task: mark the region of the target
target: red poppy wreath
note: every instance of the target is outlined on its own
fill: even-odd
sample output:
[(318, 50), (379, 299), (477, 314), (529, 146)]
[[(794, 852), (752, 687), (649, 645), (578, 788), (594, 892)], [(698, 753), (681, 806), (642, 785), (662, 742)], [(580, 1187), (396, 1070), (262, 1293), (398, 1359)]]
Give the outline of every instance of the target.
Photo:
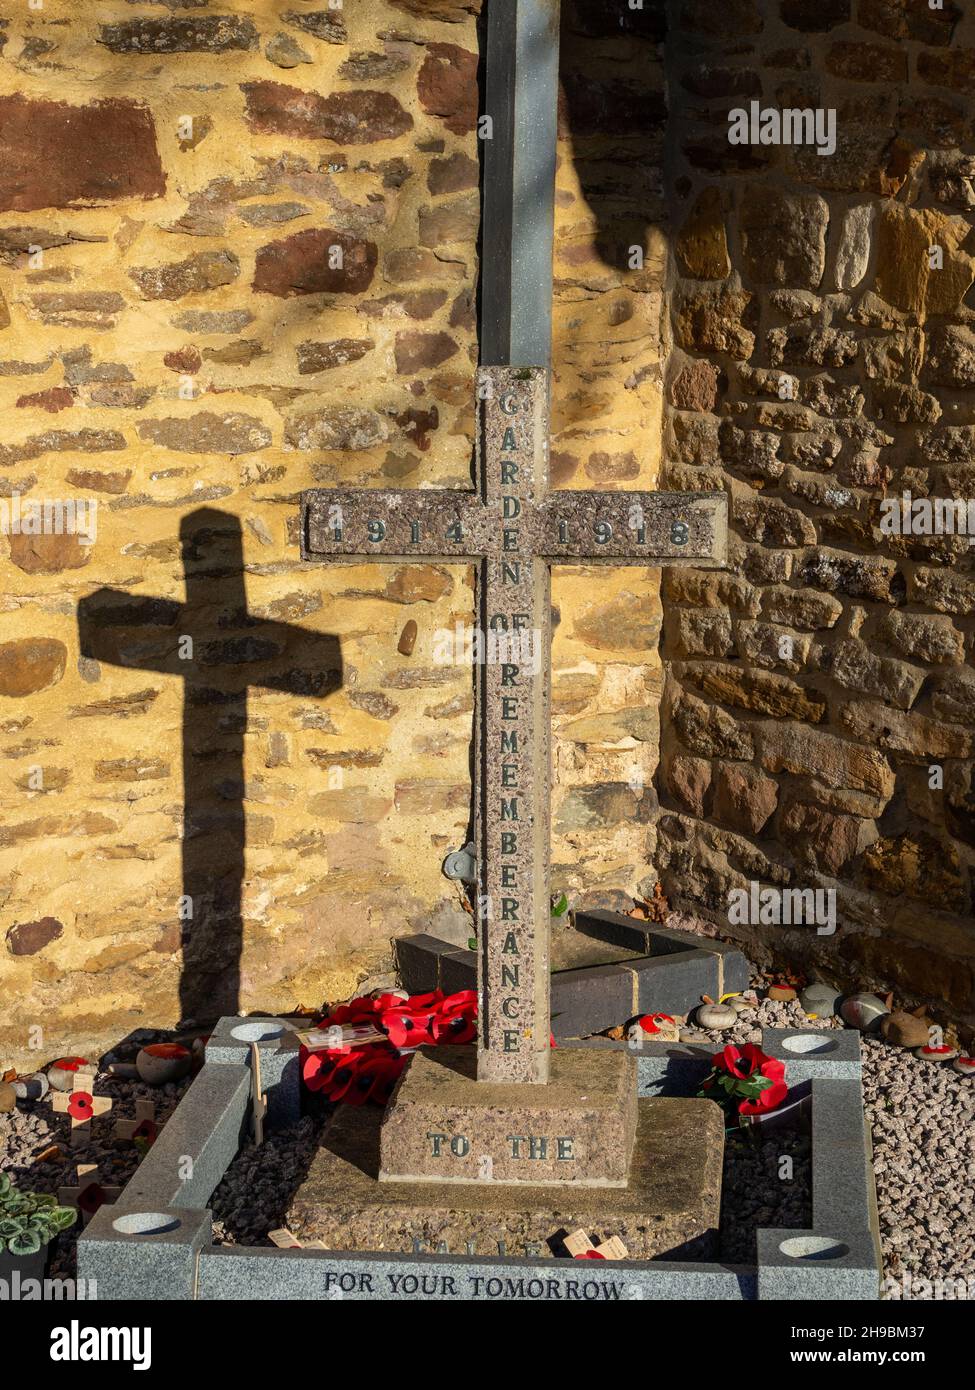
[(378, 998), (364, 997), (339, 1006), (316, 1026), (322, 1033), (333, 1027), (369, 1025), (385, 1035), (385, 1040), (356, 1045), (351, 1041), (322, 1050), (301, 1049), (301, 1072), (306, 1086), (332, 1102), (360, 1105), (370, 1101), (385, 1106), (412, 1050), (422, 1046), (472, 1042), (476, 1035), (476, 992), (466, 990), (447, 997), (440, 990), (404, 999), (400, 994), (382, 994)]

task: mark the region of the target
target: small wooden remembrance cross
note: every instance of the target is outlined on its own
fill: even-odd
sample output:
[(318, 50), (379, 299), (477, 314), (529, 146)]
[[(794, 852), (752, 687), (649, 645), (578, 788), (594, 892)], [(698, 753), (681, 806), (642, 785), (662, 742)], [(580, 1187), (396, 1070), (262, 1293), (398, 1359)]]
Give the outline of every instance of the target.
[(549, 333), (559, 5), (551, 0), (507, 0), (489, 7), (487, 104), (494, 117), (494, 136), (486, 146), (482, 344), (475, 491), (310, 490), (302, 495), (302, 557), (314, 561), (476, 561), (477, 611), (483, 659), (477, 668), (475, 836), (480, 914), (478, 1081), (544, 1084), (549, 1072), (550, 566), (556, 564), (719, 566), (726, 553), (727, 500), (724, 494), (635, 492), (549, 491)]
[(72, 1090), (68, 1092), (51, 1092), (52, 1107), (55, 1112), (69, 1115), (71, 1120), (71, 1144), (76, 1148), (90, 1139), (92, 1119), (111, 1110), (113, 1102), (109, 1097), (97, 1097), (93, 1095), (95, 1078), (94, 1073), (79, 1071), (74, 1073)]
[(157, 1126), (155, 1116), (155, 1105), (151, 1100), (137, 1099), (135, 1103), (135, 1118), (126, 1120), (122, 1119), (117, 1120), (115, 1126), (115, 1136), (120, 1139), (130, 1141), (143, 1138), (150, 1144), (154, 1142), (157, 1132)]
[(106, 1186), (99, 1181), (98, 1164), (80, 1164), (76, 1169), (78, 1182), (75, 1188), (63, 1187), (58, 1189), (58, 1203), (62, 1206), (74, 1206), (81, 1215), (83, 1225), (87, 1225), (91, 1218), (103, 1204), (114, 1203), (118, 1198), (122, 1190), (120, 1186)]

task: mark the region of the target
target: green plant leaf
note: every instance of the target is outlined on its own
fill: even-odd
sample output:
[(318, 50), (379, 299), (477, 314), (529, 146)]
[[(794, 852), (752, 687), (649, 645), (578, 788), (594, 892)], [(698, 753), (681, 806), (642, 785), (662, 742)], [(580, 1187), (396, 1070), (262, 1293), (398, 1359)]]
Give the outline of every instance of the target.
[(564, 915), (568, 908), (568, 899), (564, 892), (555, 904), (551, 908), (551, 915), (554, 917), (560, 917)]
[(57, 1205), (57, 1198), (52, 1194), (46, 1194), (36, 1193), (32, 1195), (32, 1199), (37, 1206), (43, 1208), (55, 1208)]
[(58, 1206), (51, 1214), (50, 1219), (50, 1223), (55, 1233), (59, 1232), (68, 1228), (76, 1222), (78, 1213), (75, 1209)]
[(0, 1172), (0, 1199), (4, 1198), (12, 1189), (12, 1184), (8, 1173), (4, 1172)]
[(11, 1254), (22, 1255), (31, 1255), (40, 1251), (42, 1242), (37, 1233), (29, 1231), (13, 1237), (8, 1242), (8, 1247)]

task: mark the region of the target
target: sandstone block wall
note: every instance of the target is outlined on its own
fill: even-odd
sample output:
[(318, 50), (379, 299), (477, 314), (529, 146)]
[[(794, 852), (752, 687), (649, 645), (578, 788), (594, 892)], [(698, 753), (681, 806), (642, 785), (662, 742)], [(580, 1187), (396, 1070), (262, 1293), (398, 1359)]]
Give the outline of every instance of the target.
[[(733, 500), (733, 553), (728, 574), (671, 573), (665, 588), (666, 721), (671, 728), (662, 770), (661, 860), (671, 897), (725, 921), (729, 889), (749, 883), (837, 889), (841, 927), (834, 939), (780, 927), (731, 928), (754, 947), (796, 954), (838, 976), (895, 987), (971, 1023), (975, 1017), (975, 928), (971, 919), (975, 850), (975, 557), (967, 535), (887, 535), (879, 529), (884, 496), (975, 498), (975, 14), (951, 0), (934, 10), (923, 0), (690, 0), (672, 7), (668, 56), (672, 93), (670, 177), (676, 220), (667, 383), (666, 484), (673, 488), (724, 488)], [(809, 146), (728, 145), (728, 110), (754, 101), (763, 107), (836, 108), (838, 145), (828, 158)]]
[[(31, 1061), (31, 1027), (43, 1027), (42, 1055), (99, 1049), (133, 1028), (234, 1007), (275, 1009), (347, 995), (367, 973), (388, 963), (391, 936), (424, 928), (468, 935), (468, 920), (439, 863), (463, 838), (469, 814), (470, 671), (435, 663), (433, 634), (472, 618), (471, 574), (454, 566), (304, 568), (297, 558), (298, 493), (309, 486), (465, 487), (472, 447), (478, 206), (477, 91), (479, 0), (278, 0), (79, 4), (51, 0), (0, 19), (0, 500), (98, 501), (95, 544), (70, 535), (0, 535), (0, 1055)], [(659, 227), (664, 107), (659, 25), (638, 15), (624, 34), (600, 5), (566, 5), (556, 281), (555, 486), (634, 488), (655, 482), (661, 418), (660, 320), (666, 241)], [(646, 880), (653, 849), (661, 608), (656, 572), (575, 570), (556, 576), (554, 857), (557, 885), (611, 903)], [(407, 620), (419, 625), (412, 656), (396, 650)], [(645, 248), (644, 267), (628, 268), (631, 245)]]

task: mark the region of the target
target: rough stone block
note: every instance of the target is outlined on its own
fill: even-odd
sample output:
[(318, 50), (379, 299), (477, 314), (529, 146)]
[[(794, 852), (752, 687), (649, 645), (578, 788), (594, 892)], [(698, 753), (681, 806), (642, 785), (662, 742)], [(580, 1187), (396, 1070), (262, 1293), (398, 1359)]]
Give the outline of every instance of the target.
[[(707, 1258), (713, 1251), (719, 1213), (724, 1124), (716, 1107), (707, 1101), (655, 1100), (641, 1102), (638, 1135), (628, 1184), (623, 1188), (539, 1185), (392, 1183), (375, 1181), (380, 1117), (374, 1111), (344, 1107), (337, 1115), (286, 1218), (288, 1226), (301, 1240), (320, 1239), (331, 1249), (409, 1251), (417, 1241), (422, 1249), (479, 1256), (502, 1248), (513, 1257), (531, 1250), (558, 1250), (565, 1235), (581, 1226), (598, 1236), (618, 1234), (635, 1261), (657, 1256)], [(548, 1261), (540, 1272), (557, 1277), (560, 1264)], [(476, 1258), (461, 1264), (458, 1271), (466, 1279)], [(506, 1262), (497, 1272), (503, 1279), (511, 1272)], [(617, 1271), (625, 1285), (630, 1268)], [(583, 1059), (591, 1066), (594, 1053)]]
[(636, 1091), (633, 1060), (625, 1053), (585, 1054), (578, 1051), (555, 1051), (551, 1057), (549, 1082), (544, 1087), (477, 1081), (473, 1049), (460, 1047), (443, 1047), (415, 1052), (395, 1090), (382, 1120), (380, 1182), (479, 1183), (487, 1179), (495, 1184), (626, 1186), (636, 1124)]

